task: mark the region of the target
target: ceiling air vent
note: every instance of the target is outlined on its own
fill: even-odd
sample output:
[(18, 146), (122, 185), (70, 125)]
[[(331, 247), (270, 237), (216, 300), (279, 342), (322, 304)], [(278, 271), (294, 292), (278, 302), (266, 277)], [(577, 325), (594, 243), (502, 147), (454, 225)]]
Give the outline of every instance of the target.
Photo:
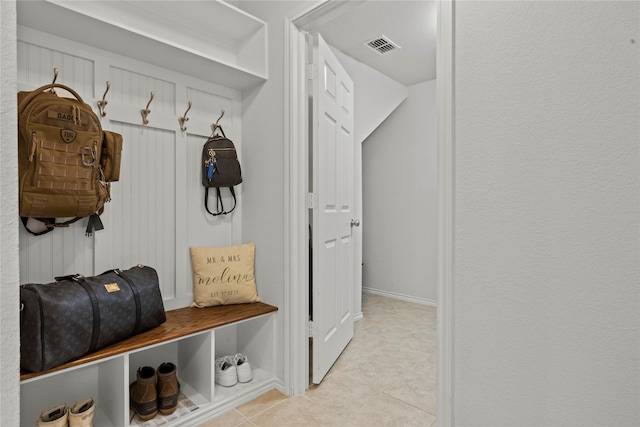
[(364, 44), (374, 50), (380, 54), (385, 54), (400, 48), (400, 47), (385, 36), (381, 35), (370, 40)]

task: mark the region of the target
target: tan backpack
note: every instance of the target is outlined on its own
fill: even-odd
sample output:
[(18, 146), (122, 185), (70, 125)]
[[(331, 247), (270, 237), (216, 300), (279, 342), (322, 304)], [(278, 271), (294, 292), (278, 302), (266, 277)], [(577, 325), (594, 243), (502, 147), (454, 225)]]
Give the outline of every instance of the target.
[[(110, 201), (110, 183), (119, 180), (122, 136), (116, 133), (103, 131), (98, 117), (74, 90), (61, 84), (49, 84), (30, 92), (18, 92), (18, 105), (19, 215), (28, 231), (36, 235), (47, 233), (55, 227), (64, 227), (86, 216), (90, 217), (86, 235), (103, 228), (98, 215), (102, 213), (106, 202)], [(59, 96), (54, 92), (55, 88), (64, 89), (76, 99)]]

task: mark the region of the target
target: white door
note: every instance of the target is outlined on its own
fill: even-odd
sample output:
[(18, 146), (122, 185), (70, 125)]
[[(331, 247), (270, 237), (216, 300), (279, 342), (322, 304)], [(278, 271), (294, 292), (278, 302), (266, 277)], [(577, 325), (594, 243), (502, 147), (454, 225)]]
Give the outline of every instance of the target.
[(314, 38), (314, 68), (318, 74), (314, 76), (313, 99), (313, 193), (317, 195), (317, 204), (313, 210), (312, 227), (312, 272), (313, 362), (313, 383), (319, 384), (353, 336), (353, 288), (354, 255), (352, 234), (353, 204), (353, 82), (335, 56), (321, 37), (317, 34)]

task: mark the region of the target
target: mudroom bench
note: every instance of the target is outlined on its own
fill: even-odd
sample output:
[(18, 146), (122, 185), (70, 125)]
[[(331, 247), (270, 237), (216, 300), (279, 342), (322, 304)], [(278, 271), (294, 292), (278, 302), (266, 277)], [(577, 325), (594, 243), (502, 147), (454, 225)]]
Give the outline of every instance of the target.
[[(275, 314), (277, 307), (260, 302), (256, 303), (199, 308), (188, 307), (167, 311), (167, 321), (162, 325), (70, 362), (40, 373), (21, 372), (21, 426), (32, 426), (41, 411), (58, 403), (71, 403), (92, 396), (97, 404), (94, 422), (95, 426), (124, 427), (134, 425), (129, 410), (129, 384), (135, 381), (137, 368), (150, 365), (155, 368), (164, 362), (176, 363), (182, 393), (192, 402), (191, 411), (169, 420), (168, 426), (195, 425), (252, 399), (276, 387), (275, 366)], [(215, 359), (223, 355), (241, 353), (247, 356), (253, 371), (253, 381), (225, 388), (215, 384)]]

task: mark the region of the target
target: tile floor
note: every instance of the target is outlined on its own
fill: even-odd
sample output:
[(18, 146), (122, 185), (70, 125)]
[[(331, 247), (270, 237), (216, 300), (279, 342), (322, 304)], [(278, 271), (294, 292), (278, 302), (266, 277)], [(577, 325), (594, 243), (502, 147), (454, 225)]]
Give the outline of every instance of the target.
[(436, 413), (436, 308), (369, 294), (363, 294), (363, 319), (356, 322), (354, 337), (320, 385), (313, 385), (304, 394), (290, 398), (275, 389), (201, 426), (206, 427), (287, 427), (341, 427), (345, 426), (358, 427), (433, 427), (437, 426)]

